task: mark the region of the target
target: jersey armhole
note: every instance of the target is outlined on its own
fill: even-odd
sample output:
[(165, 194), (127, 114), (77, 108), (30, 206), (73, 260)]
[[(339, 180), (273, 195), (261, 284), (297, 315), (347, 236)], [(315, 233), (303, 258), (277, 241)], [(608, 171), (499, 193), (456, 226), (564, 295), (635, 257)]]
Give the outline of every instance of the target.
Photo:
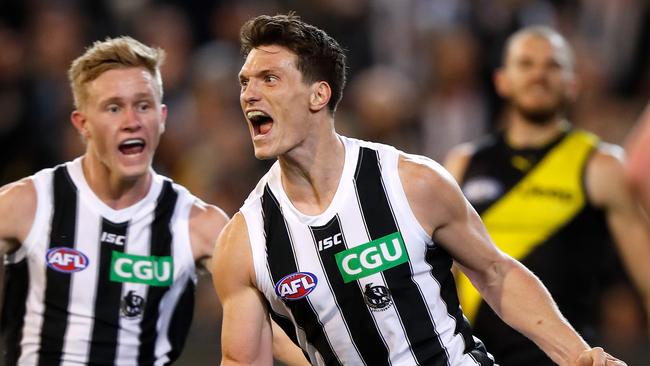
[(39, 239), (44, 236), (44, 231), (48, 229), (51, 226), (48, 224), (52, 210), (51, 206), (53, 185), (48, 185), (47, 181), (52, 179), (52, 170), (41, 171), (30, 178), (34, 186), (36, 194), (36, 206), (31, 227), (30, 230), (21, 246), (25, 251), (26, 256), (31, 252)]
[(382, 154), (382, 179), (388, 182), (388, 189), (393, 197), (397, 197), (396, 202), (391, 202), (394, 211), (402, 213), (407, 219), (405, 223), (400, 222), (400, 225), (408, 225), (411, 230), (422, 238), (423, 241), (429, 246), (435, 245), (432, 238), (428, 234), (413, 212), (402, 183), (399, 172), (399, 166), (400, 152), (390, 155), (386, 154)]

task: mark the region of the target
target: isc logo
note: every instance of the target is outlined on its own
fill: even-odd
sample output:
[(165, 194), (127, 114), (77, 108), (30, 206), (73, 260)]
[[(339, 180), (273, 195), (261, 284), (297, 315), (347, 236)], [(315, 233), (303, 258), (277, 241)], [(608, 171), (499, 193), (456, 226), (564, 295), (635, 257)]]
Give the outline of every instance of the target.
[(106, 232), (102, 232), (100, 241), (104, 243), (114, 244), (118, 245), (123, 246), (125, 241), (125, 236)]
[(340, 244), (342, 243), (341, 239), (342, 233), (338, 233), (334, 235), (318, 241), (318, 250), (321, 251), (329, 248), (335, 245)]
[(317, 277), (313, 274), (309, 272), (296, 272), (286, 276), (276, 283), (275, 288), (276, 294), (281, 298), (287, 300), (298, 300), (303, 298), (310, 294), (315, 288), (317, 284)]
[(46, 262), (49, 267), (54, 270), (65, 273), (71, 273), (80, 271), (88, 267), (89, 261), (87, 257), (81, 252), (72, 248), (62, 247), (56, 247), (48, 250), (46, 254)]

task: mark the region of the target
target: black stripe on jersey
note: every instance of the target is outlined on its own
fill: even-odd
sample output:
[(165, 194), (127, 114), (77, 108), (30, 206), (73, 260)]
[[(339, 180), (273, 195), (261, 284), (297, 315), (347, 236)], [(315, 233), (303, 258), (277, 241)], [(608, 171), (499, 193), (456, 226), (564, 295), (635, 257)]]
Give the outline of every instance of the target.
[[(386, 345), (365, 302), (363, 293), (360, 289), (357, 280), (345, 284), (338, 268), (335, 257), (336, 253), (348, 248), (342, 233), (338, 215), (324, 226), (316, 227), (310, 227), (314, 242), (319, 250), (319, 258), (326, 275), (326, 280), (333, 293), (334, 300), (343, 317), (346, 327), (355, 347), (366, 365), (389, 365), (389, 353)], [(326, 238), (332, 240), (331, 246), (325, 248), (329, 243), (325, 242)], [(340, 240), (340, 244), (336, 244), (336, 240)]]
[[(419, 365), (447, 365), (448, 356), (436, 332), (432, 317), (420, 291), (413, 279), (410, 266), (407, 262), (382, 272), (391, 295), (414, 356)], [(398, 231), (398, 227), (393, 215), (383, 184), (377, 151), (361, 146), (359, 159), (355, 174), (355, 185), (362, 215), (365, 221), (369, 236), (373, 240)]]
[(470, 353), (475, 360), (482, 366), (489, 366), (494, 364), (494, 361), (488, 357), (486, 350), (481, 341), (475, 343), (469, 323), (465, 317), (460, 306), (454, 279), (451, 272), (452, 260), (450, 255), (442, 248), (437, 245), (427, 250), (425, 259), (431, 265), (434, 278), (439, 284), (441, 289), (441, 296), (446, 306), (448, 314), (455, 319), (456, 326), (453, 334), (461, 334), (465, 343), (464, 353)]
[(5, 365), (10, 366), (16, 365), (21, 353), (20, 341), (21, 341), (26, 309), (26, 303), (29, 287), (29, 275), (27, 259), (24, 259), (19, 262), (5, 265), (4, 281), (4, 295), (2, 311), (2, 319), (0, 323), (0, 331), (5, 341), (5, 353), (4, 357)]
[(168, 332), (168, 338), (172, 348), (169, 354), (170, 361), (168, 362), (172, 363), (179, 357), (184, 345), (192, 321), (194, 306), (195, 285), (191, 278), (187, 278), (187, 283), (183, 292), (177, 303), (173, 314), (171, 320)]
[[(264, 228), (266, 239), (269, 270), (273, 284), (275, 284), (287, 275), (298, 272), (293, 249), (293, 244), (285, 221), (277, 201), (267, 185), (262, 198), (262, 205), (264, 221)], [(290, 309), (297, 324), (305, 331), (308, 341), (316, 347), (323, 357), (327, 365), (341, 365), (340, 361), (334, 352), (315, 311), (314, 311), (306, 297), (299, 300), (285, 301), (286, 306)]]
[[(68, 324), (68, 310), (70, 291), (71, 274), (57, 271), (47, 266), (46, 271), (46, 279), (44, 303), (45, 307), (41, 334), (38, 366), (58, 365), (62, 357), (64, 338)], [(54, 210), (52, 219), (49, 248), (62, 247), (75, 248), (75, 238), (77, 211), (77, 190), (72, 181), (65, 166), (59, 166), (54, 170), (53, 179), (53, 206)]]
[(102, 241), (102, 236), (106, 233), (122, 237), (126, 237), (129, 222), (115, 223), (102, 218), (101, 234), (97, 239), (100, 250), (98, 268), (97, 290), (95, 301), (95, 321), (93, 325), (91, 342), (88, 361), (89, 364), (114, 363), (116, 354), (119, 325), (122, 287), (122, 282), (110, 281), (111, 264), (113, 251), (124, 253), (126, 242), (121, 243)]
[[(171, 256), (171, 251), (172, 237), (170, 225), (178, 196), (178, 193), (174, 190), (170, 181), (165, 181), (161, 192), (158, 198), (153, 221), (151, 227), (150, 256)], [(145, 307), (142, 320), (140, 324), (141, 332), (139, 337), (140, 343), (138, 359), (138, 365), (152, 365), (155, 360), (155, 345), (157, 337), (157, 332), (156, 328), (159, 315), (159, 307), (161, 300), (165, 293), (169, 290), (169, 286), (148, 286)]]

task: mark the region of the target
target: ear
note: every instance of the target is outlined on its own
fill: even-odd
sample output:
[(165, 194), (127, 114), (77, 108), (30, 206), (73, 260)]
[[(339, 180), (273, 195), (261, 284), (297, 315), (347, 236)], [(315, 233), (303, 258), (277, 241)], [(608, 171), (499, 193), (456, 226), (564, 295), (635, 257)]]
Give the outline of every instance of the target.
[(510, 95), (510, 88), (505, 69), (504, 68), (500, 68), (495, 71), (493, 75), (493, 79), (496, 91), (498, 95), (502, 97), (506, 97)]
[(320, 111), (321, 109), (325, 108), (330, 100), (332, 92), (330, 87), (328, 83), (324, 81), (314, 83), (311, 87), (311, 91), (309, 103), (310, 110), (314, 112)]
[(168, 114), (168, 108), (165, 104), (161, 104), (161, 119), (160, 134), (162, 135), (165, 131), (166, 125), (166, 121)]
[(75, 128), (85, 141), (87, 140), (90, 135), (86, 123), (88, 122), (84, 113), (78, 110), (74, 110), (71, 114), (70, 118), (72, 123)]

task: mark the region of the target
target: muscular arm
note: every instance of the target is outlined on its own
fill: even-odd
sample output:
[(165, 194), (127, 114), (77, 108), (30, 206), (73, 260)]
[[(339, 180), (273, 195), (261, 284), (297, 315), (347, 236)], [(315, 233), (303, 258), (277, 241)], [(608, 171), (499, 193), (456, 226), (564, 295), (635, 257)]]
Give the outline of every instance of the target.
[(263, 297), (255, 286), (255, 282), (252, 256), (246, 223), (242, 215), (238, 212), (226, 226), (218, 240), (212, 265), (213, 281), (223, 307), (222, 342), (222, 365), (271, 365), (274, 352), (276, 358), (291, 366), (307, 365), (309, 364), (298, 347), (294, 345), (284, 332), (270, 321)]
[(596, 206), (605, 210), (608, 225), (627, 271), (643, 298), (646, 312), (650, 316), (650, 264), (650, 223), (625, 180), (622, 159), (622, 151), (611, 145), (606, 145), (590, 160), (586, 173), (586, 183), (589, 199)]
[(247, 227), (243, 216), (238, 212), (226, 226), (220, 236), (215, 250), (212, 273), (214, 285), (223, 307), (223, 319), (221, 339), (222, 345), (222, 365), (259, 365), (272, 363), (272, 332), (268, 314), (261, 295), (254, 286), (254, 274), (251, 249), (247, 233)]
[(26, 238), (32, 226), (36, 209), (37, 200), (35, 187), (31, 179), (27, 178), (11, 183), (0, 188), (0, 255), (13, 252), (17, 249)]
[(505, 322), (531, 339), (555, 362), (562, 365), (573, 364), (583, 355), (590, 355), (595, 352), (602, 358), (602, 350), (589, 350), (588, 346), (561, 315), (545, 287), (531, 272), (518, 262), (496, 248), (477, 214), (465, 199), (450, 175), (434, 162), (422, 158), (406, 157), (400, 161), (399, 172), (410, 205), (423, 228), (429, 232), (436, 243), (444, 247), (453, 257), (486, 301)]

